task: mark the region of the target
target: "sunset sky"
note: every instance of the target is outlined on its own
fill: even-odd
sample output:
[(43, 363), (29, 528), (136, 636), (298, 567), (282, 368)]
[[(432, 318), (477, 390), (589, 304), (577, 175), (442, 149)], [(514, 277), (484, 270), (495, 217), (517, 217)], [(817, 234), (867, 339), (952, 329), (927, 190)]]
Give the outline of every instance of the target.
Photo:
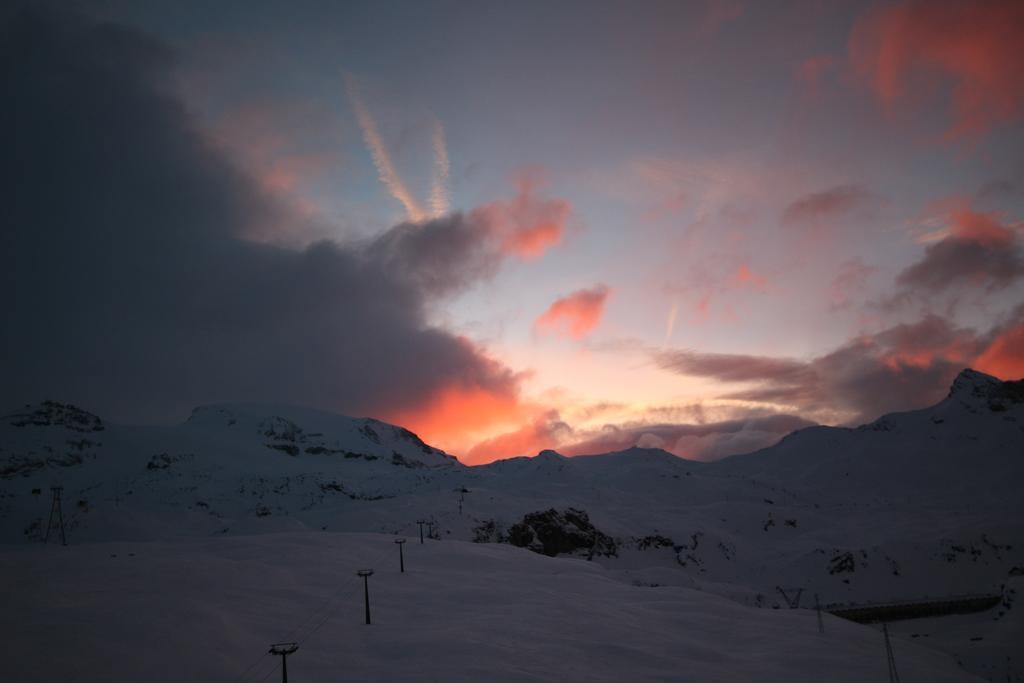
[(968, 365), (1009, 380), (1024, 377), (1024, 4), (1018, 1), (770, 2), (715, 0), (688, 2), (107, 2), (0, 10), (4, 217), (1, 276), (7, 297), (0, 397), (7, 408), (44, 397), (70, 401), (117, 422), (180, 422), (198, 404), (227, 401), (296, 404), (397, 422), (471, 464), (553, 448), (572, 455), (644, 445), (703, 460), (759, 448), (809, 423), (850, 424), (941, 400), (958, 371)]

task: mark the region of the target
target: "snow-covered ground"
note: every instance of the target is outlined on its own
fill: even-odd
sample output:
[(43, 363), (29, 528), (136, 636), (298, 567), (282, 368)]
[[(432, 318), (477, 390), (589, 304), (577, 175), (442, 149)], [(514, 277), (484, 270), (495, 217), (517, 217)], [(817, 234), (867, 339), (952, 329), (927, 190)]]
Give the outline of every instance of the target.
[[(554, 680), (562, 681), (886, 681), (885, 642), (877, 631), (826, 615), (824, 634), (819, 634), (815, 611), (753, 609), (705, 592), (675, 587), (635, 587), (616, 580), (598, 564), (570, 558), (550, 558), (505, 545), (444, 541), (406, 543), (406, 573), (401, 574), (392, 535), (298, 532), (143, 543), (95, 543), (65, 547), (6, 548), (0, 552), (0, 568), (9, 592), (2, 617), (6, 681), (106, 680), (129, 681), (277, 681), (279, 660), (263, 653), (271, 642), (298, 641), (300, 649), (289, 659), (291, 681), (480, 681)], [(950, 657), (906, 639), (894, 640), (895, 656), (903, 681), (976, 681), (957, 667)], [(376, 570), (369, 583), (373, 625), (364, 625), (362, 582), (354, 573), (361, 567)]]
[[(786, 631), (803, 612), (790, 612), (779, 589), (803, 589), (800, 606), (856, 603), (911, 600), (970, 593), (1003, 593), (1005, 604), (989, 613), (929, 620), (928, 636), (894, 626), (895, 632), (958, 657), (969, 670), (1003, 681), (1007, 669), (1024, 681), (1024, 662), (1005, 662), (1024, 635), (1005, 584), (1024, 567), (1024, 388), (965, 370), (942, 403), (924, 410), (890, 415), (856, 429), (819, 427), (798, 431), (768, 449), (711, 463), (690, 462), (654, 448), (571, 458), (553, 452), (468, 468), (399, 427), (298, 408), (239, 405), (203, 406), (186, 423), (169, 428), (114, 425), (77, 408), (54, 403), (23, 407), (0, 419), (0, 536), (5, 581), (92, 566), (87, 583), (98, 604), (124, 605), (117, 572), (126, 567), (142, 591), (168, 566), (191, 580), (169, 578), (160, 600), (191, 605), (201, 614), (221, 572), (252, 590), (209, 616), (222, 630), (208, 635), (207, 653), (228, 669), (238, 664), (237, 652), (284, 636), (280, 625), (303, 615), (282, 605), (253, 642), (231, 644), (261, 619), (246, 617), (245, 606), (277, 591), (275, 579), (317, 604), (330, 577), (347, 576), (309, 558), (340, 558), (364, 533), (418, 535), (417, 520), (425, 519), (452, 555), (437, 562), (483, 562), (500, 557), (518, 577), (499, 583), (489, 603), (478, 594), (455, 598), (481, 615), (436, 623), (423, 635), (467, 643), (482, 626), (474, 622), (523, 597), (500, 590), (519, 581), (545, 592), (550, 560), (504, 543), (508, 540), (594, 561), (559, 558), (585, 586), (595, 577), (623, 603), (650, 600), (739, 610), (761, 628)], [(543, 662), (547, 646), (588, 619), (584, 604), (567, 612), (567, 622), (545, 621), (511, 647), (509, 657)], [(62, 486), (69, 548), (38, 548), (47, 526), (53, 484)], [(35, 608), (58, 623), (92, 618), (106, 629), (107, 613), (83, 606), (78, 615), (59, 615), (70, 606), (51, 593), (36, 593)], [(625, 622), (603, 624), (604, 657), (614, 659), (618, 642), (633, 642)], [(741, 676), (745, 664), (709, 658), (706, 681), (717, 660), (722, 680)], [(518, 670), (490, 648), (479, 645), (484, 659), (513, 678)], [(170, 610), (162, 629), (189, 628), (187, 614)], [(193, 647), (168, 639), (168, 650), (186, 661)], [(553, 529), (562, 546), (543, 545), (541, 526)], [(674, 658), (665, 640), (644, 656)], [(877, 645), (872, 629), (846, 624)], [(137, 561), (142, 556), (161, 558), (158, 567)], [(18, 637), (8, 620), (0, 637)], [(951, 658), (938, 659), (954, 673), (959, 670)], [(623, 663), (641, 654), (623, 650)], [(684, 642), (698, 633), (673, 633)], [(625, 671), (600, 664), (593, 671)], [(784, 647), (785, 658), (804, 656)], [(660, 613), (640, 616), (656, 624)]]

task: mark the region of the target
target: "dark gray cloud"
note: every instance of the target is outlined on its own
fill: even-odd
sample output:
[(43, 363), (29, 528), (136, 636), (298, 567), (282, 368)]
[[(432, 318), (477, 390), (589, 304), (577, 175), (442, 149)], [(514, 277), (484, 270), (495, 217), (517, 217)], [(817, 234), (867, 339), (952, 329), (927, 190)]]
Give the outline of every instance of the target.
[(931, 315), (915, 323), (897, 325), (875, 334), (858, 337), (827, 354), (807, 360), (755, 356), (668, 352), (656, 353), (654, 359), (661, 367), (686, 375), (716, 379), (730, 383), (746, 383), (748, 387), (723, 393), (720, 398), (791, 406), (803, 415), (825, 421), (845, 418), (851, 422), (864, 422), (886, 413), (923, 407), (942, 399), (958, 372), (978, 357), (999, 329), (983, 334), (956, 326), (943, 318)]
[(990, 291), (1006, 288), (1024, 276), (1024, 257), (1017, 239), (1004, 243), (979, 241), (951, 236), (927, 247), (924, 256), (899, 274), (896, 281), (903, 297), (909, 294), (933, 295), (961, 285), (977, 287)]
[(311, 405), (355, 414), (376, 414), (418, 406), (437, 389), (456, 384), (511, 396), (517, 390), (515, 375), (466, 341), (427, 324), (425, 310), (433, 298), (451, 292), (494, 270), (498, 257), (488, 227), (473, 217), (451, 216), (416, 230), (401, 225), (366, 246), (344, 246), (323, 241), (299, 251), (247, 241), (243, 236), (293, 228), (304, 219), (269, 196), (206, 141), (172, 90), (174, 55), (168, 48), (133, 30), (32, 9), (8, 15), (0, 31), (0, 80), (5, 104), (0, 109), (0, 183), (4, 225), (0, 255), (0, 283), (5, 294), (4, 333), (0, 338), (0, 402), (10, 405), (47, 396), (75, 401), (116, 420), (180, 419), (196, 403), (226, 400), (265, 401)]
[(815, 224), (842, 216), (868, 204), (873, 196), (860, 184), (849, 184), (837, 186), (821, 191), (805, 195), (791, 202), (783, 211), (782, 220), (784, 225)]
[(1013, 199), (1024, 195), (1024, 188), (1021, 184), (1009, 179), (999, 178), (987, 182), (979, 188), (976, 194), (979, 200), (992, 200)]
[(466, 215), (458, 213), (423, 224), (404, 224), (397, 226), (375, 240), (366, 247), (365, 254), (368, 260), (383, 270), (382, 276), (399, 279), (415, 289), (431, 296), (441, 296), (452, 293), (494, 273), (503, 258), (495, 232), (480, 211)]
[(883, 308), (893, 308), (910, 301), (919, 300), (925, 301), (940, 295), (953, 295), (973, 291), (990, 293), (1009, 288), (1024, 278), (1024, 246), (1020, 238), (1020, 226), (1007, 222), (1001, 213), (977, 210), (968, 206), (954, 207), (943, 219), (946, 225), (940, 240), (929, 245), (920, 259), (900, 272), (896, 279), (896, 294), (881, 302)]
[(660, 367), (685, 375), (716, 378), (723, 381), (734, 382), (765, 380), (788, 384), (799, 383), (808, 379), (808, 369), (806, 363), (793, 359), (758, 356), (710, 353), (701, 353), (685, 350), (655, 351), (655, 360)]

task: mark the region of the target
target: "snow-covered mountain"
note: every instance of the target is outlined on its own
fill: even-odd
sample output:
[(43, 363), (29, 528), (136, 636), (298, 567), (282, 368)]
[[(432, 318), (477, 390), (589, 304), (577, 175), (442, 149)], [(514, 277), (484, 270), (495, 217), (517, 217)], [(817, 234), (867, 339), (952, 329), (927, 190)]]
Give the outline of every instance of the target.
[(197, 408), (184, 424), (168, 427), (142, 427), (111, 424), (77, 407), (49, 401), (11, 412), (0, 419), (0, 528), (8, 543), (19, 536), (30, 541), (42, 537), (50, 509), (52, 486), (63, 486), (62, 505), (69, 532), (80, 540), (144, 539), (260, 528), (270, 529), (275, 524), (249, 525), (256, 520), (274, 516), (276, 522), (292, 526), (287, 515), (329, 506), (335, 500), (371, 500), (416, 489), (432, 470), (465, 469), (454, 457), (428, 445), (407, 429), (370, 419), (355, 419), (307, 409), (250, 405), (216, 405)]
[(928, 409), (889, 415), (857, 428), (813, 427), (794, 432), (767, 449), (711, 463), (688, 461), (654, 448), (568, 458), (553, 451), (469, 468), (398, 426), (301, 409), (245, 405), (199, 407), (185, 423), (171, 427), (134, 427), (111, 424), (78, 408), (51, 402), (14, 411), (0, 419), (0, 533), (7, 544), (40, 540), (50, 511), (50, 485), (64, 486), (63, 507), (71, 541), (146, 541), (291, 530), (418, 534), (417, 520), (430, 520), (429, 532), (439, 538), (513, 543), (542, 552), (574, 555), (598, 562), (610, 575), (632, 585), (699, 588), (753, 607), (783, 607), (799, 587), (805, 608), (817, 593), (822, 604), (901, 601), (962, 594), (1004, 592), (1004, 606), (943, 646), (981, 673), (1004, 653), (999, 645), (1024, 638), (1021, 619), (1009, 619), (1008, 577), (1024, 569), (1024, 382), (1005, 382), (967, 369), (956, 379), (946, 399)]
[(714, 471), (749, 476), (806, 490), (821, 498), (860, 504), (872, 501), (882, 504), (935, 505), (945, 508), (1022, 504), (1024, 481), (1024, 381), (1006, 382), (972, 370), (964, 370), (955, 380), (946, 399), (934, 406), (922, 410), (891, 414), (854, 429), (818, 426), (796, 431), (774, 446), (747, 455), (735, 456), (715, 463)]

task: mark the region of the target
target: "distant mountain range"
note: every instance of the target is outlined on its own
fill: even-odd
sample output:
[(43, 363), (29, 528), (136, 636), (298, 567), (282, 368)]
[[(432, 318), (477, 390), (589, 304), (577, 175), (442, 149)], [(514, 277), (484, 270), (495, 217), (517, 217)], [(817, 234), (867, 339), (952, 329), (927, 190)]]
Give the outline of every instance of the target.
[(858, 428), (811, 427), (792, 433), (770, 448), (709, 463), (684, 460), (655, 448), (567, 458), (553, 451), (470, 468), (399, 426), (297, 408), (226, 404), (197, 408), (185, 423), (167, 428), (114, 425), (81, 409), (56, 402), (25, 406), (0, 418), (0, 537), (6, 543), (39, 542), (45, 533), (51, 502), (50, 486), (63, 486), (62, 506), (70, 542), (163, 539), (176, 537), (266, 532), (297, 528), (418, 534), (417, 520), (430, 520), (428, 530), (440, 537), (485, 541), (510, 541), (510, 530), (530, 513), (555, 512), (535, 523), (564, 524), (568, 508), (586, 513), (590, 530), (569, 529), (568, 536), (609, 538), (598, 553), (582, 544), (555, 547), (599, 561), (635, 582), (701, 587), (751, 604), (777, 605), (781, 599), (776, 586), (793, 584), (835, 603), (997, 590), (1011, 570), (1024, 565), (1024, 382), (1007, 382), (967, 369), (956, 378), (946, 399), (928, 409), (888, 415)]

